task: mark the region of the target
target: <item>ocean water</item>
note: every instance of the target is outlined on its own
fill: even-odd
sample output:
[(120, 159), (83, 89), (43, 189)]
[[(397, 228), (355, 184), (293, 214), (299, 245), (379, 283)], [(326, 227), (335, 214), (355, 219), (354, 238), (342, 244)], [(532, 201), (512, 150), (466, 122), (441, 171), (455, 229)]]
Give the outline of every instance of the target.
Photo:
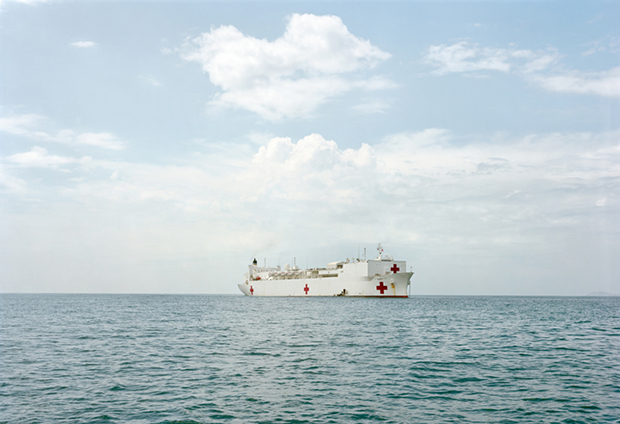
[(620, 298), (474, 297), (415, 297), (407, 299), (301, 298), (254, 298), (238, 296), (108, 295), (28, 295), (0, 294), (0, 421), (10, 423), (213, 423), (225, 422), (412, 423), (541, 423), (620, 422)]

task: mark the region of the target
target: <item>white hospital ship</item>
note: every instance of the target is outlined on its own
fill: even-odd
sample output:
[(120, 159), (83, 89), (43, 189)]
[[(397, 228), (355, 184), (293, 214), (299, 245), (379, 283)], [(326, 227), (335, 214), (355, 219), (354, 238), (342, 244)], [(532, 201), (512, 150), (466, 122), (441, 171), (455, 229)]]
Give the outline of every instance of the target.
[(372, 260), (360, 259), (351, 259), (327, 264), (326, 268), (320, 268), (300, 269), (296, 266), (290, 267), (287, 263), (283, 270), (279, 267), (259, 267), (255, 258), (245, 275), (244, 283), (237, 285), (246, 296), (341, 296), (364, 297), (408, 297), (408, 290), (413, 272), (406, 272), (406, 261), (398, 261), (384, 254), (380, 244), (378, 248), (378, 257)]

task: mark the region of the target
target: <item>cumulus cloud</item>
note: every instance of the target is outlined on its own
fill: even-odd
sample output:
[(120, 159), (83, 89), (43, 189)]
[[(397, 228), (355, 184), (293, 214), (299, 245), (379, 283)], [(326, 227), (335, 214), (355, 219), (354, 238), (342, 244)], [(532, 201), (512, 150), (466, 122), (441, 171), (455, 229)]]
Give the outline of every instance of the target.
[(8, 117), (0, 118), (0, 131), (38, 141), (51, 142), (55, 142), (72, 145), (81, 145), (94, 146), (106, 149), (117, 150), (121, 150), (125, 149), (125, 143), (114, 135), (109, 133), (80, 133), (76, 134), (73, 130), (67, 129), (60, 130), (54, 136), (48, 131), (43, 131), (38, 128), (50, 125), (47, 118), (40, 115), (32, 114), (24, 114)]
[(556, 67), (561, 57), (559, 53), (552, 49), (544, 51), (536, 51), (511, 48), (499, 48), (483, 47), (467, 41), (463, 41), (452, 45), (442, 45), (430, 46), (423, 57), (424, 63), (435, 67), (434, 75), (444, 75), (452, 73), (465, 73), (473, 74), (482, 72), (493, 71), (516, 74), (528, 81), (537, 85), (549, 91), (582, 94), (589, 94), (610, 97), (620, 97), (620, 67), (600, 72), (584, 72), (573, 70), (567, 70)]
[(246, 168), (236, 171), (235, 183), (222, 183), (236, 200), (228, 199), (241, 210), (247, 210), (248, 202), (259, 213), (273, 214), (273, 221), (263, 216), (259, 219), (278, 228), (278, 220), (285, 216), (291, 230), (320, 243), (315, 234), (336, 234), (345, 239), (379, 239), (395, 233), (402, 240), (424, 240), (430, 250), (437, 241), (455, 237), (454, 246), (474, 243), (489, 246), (502, 246), (540, 239), (536, 232), (543, 228), (547, 231), (584, 224), (589, 209), (600, 199), (600, 192), (592, 187), (606, 186), (607, 198), (617, 198), (618, 192), (609, 186), (609, 181), (620, 181), (620, 156), (612, 149), (596, 149), (596, 155), (587, 146), (609, 146), (612, 139), (618, 144), (618, 133), (600, 135), (586, 134), (557, 134), (535, 135), (517, 139), (499, 139), (473, 143), (464, 142), (449, 132), (441, 129), (429, 129), (421, 132), (396, 134), (373, 146), (364, 144), (354, 149), (340, 149), (336, 142), (314, 134), (295, 142), (288, 138), (275, 138), (259, 149)]
[(96, 46), (96, 43), (95, 43), (91, 41), (78, 41), (76, 42), (72, 42), (70, 45), (77, 48), (92, 48)]
[(239, 187), (251, 187), (251, 190), (244, 193), (246, 199), (256, 199), (256, 195), (267, 194), (286, 199), (308, 200), (313, 199), (323, 199), (331, 193), (337, 192), (343, 194), (342, 190), (349, 190), (348, 185), (352, 179), (364, 177), (365, 172), (374, 172), (375, 155), (370, 145), (364, 144), (358, 149), (339, 149), (335, 141), (324, 139), (320, 134), (311, 134), (294, 143), (290, 138), (274, 138), (266, 145), (261, 147), (245, 170), (239, 174), (238, 181), (246, 181)]
[(267, 119), (275, 120), (285, 118), (305, 116), (327, 100), (353, 88), (383, 89), (391, 85), (387, 80), (358, 78), (346, 79), (342, 76), (368, 69), (389, 58), (389, 54), (372, 45), (369, 41), (353, 36), (338, 16), (317, 16), (309, 14), (292, 14), (284, 34), (274, 42), (245, 35), (233, 26), (221, 26), (188, 42), (181, 51), (181, 57), (187, 61), (199, 63), (212, 82), (223, 90), (211, 101), (213, 105), (236, 107), (252, 111)]

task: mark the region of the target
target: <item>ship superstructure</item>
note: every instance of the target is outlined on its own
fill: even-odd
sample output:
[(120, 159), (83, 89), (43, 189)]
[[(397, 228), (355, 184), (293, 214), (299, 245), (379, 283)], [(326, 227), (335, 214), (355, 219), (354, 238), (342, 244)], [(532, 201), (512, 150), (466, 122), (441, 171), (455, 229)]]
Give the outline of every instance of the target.
[(249, 267), (243, 283), (238, 286), (244, 294), (250, 296), (346, 296), (369, 297), (408, 297), (408, 290), (413, 272), (406, 272), (406, 261), (395, 260), (391, 257), (383, 254), (383, 250), (379, 244), (377, 258), (369, 260), (365, 259), (349, 259), (342, 261), (329, 263), (325, 268), (317, 268), (301, 269), (294, 265), (292, 267), (287, 264), (282, 270), (280, 266), (275, 267), (259, 266), (255, 258)]

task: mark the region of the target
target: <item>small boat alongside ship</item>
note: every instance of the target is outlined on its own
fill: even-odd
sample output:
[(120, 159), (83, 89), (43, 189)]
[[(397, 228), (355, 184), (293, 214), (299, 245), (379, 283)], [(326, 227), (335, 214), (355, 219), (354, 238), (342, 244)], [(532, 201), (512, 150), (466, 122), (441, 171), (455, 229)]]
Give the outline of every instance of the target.
[(383, 250), (379, 244), (377, 258), (369, 260), (365, 259), (349, 259), (342, 261), (329, 263), (325, 268), (319, 268), (299, 269), (296, 265), (282, 267), (259, 267), (255, 258), (244, 277), (244, 282), (238, 285), (239, 289), (247, 296), (340, 296), (363, 297), (408, 297), (408, 291), (413, 272), (407, 272), (406, 261), (396, 260), (389, 256), (383, 254)]

